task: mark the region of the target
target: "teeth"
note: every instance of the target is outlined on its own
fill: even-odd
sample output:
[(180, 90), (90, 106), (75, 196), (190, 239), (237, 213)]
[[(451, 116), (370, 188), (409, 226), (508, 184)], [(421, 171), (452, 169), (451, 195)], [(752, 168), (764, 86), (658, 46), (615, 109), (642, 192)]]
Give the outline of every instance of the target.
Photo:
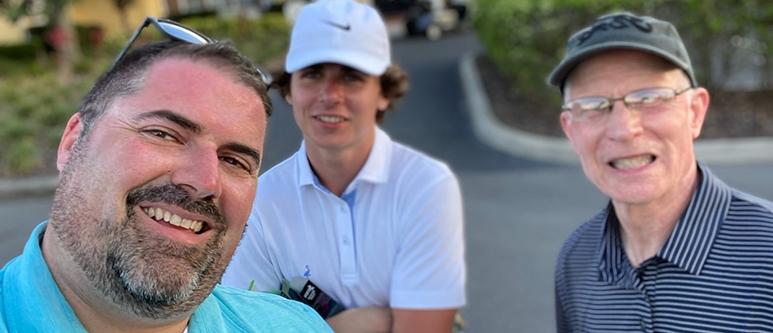
[(343, 118), (338, 116), (325, 115), (321, 115), (317, 117), (320, 120), (327, 123), (339, 123), (343, 121), (344, 120)]
[(159, 208), (145, 208), (144, 211), (152, 218), (158, 221), (164, 221), (170, 224), (191, 230), (195, 233), (198, 233), (203, 228), (204, 224), (202, 221), (192, 220), (183, 218), (177, 215)]
[[(183, 219), (177, 215), (173, 215), (169, 221), (171, 225), (172, 224), (178, 226), (179, 226), (188, 227), (180, 223)], [(166, 214), (165, 215), (166, 217)]]
[(640, 167), (654, 161), (654, 155), (643, 155), (636, 157), (615, 160), (610, 163), (614, 168), (619, 169), (630, 169)]
[(197, 233), (202, 229), (203, 225), (204, 224), (200, 221), (192, 221), (191, 226), (190, 228), (196, 233)]

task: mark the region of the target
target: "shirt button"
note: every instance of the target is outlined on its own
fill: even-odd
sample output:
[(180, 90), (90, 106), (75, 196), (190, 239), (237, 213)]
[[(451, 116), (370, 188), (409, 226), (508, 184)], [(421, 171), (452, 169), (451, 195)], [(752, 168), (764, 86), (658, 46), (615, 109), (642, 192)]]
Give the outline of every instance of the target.
[(642, 330), (646, 330), (646, 324), (644, 320), (643, 319), (640, 323), (640, 325)]
[(343, 240), (343, 244), (348, 246), (350, 243), (350, 241), (348, 237), (343, 237), (342, 242)]

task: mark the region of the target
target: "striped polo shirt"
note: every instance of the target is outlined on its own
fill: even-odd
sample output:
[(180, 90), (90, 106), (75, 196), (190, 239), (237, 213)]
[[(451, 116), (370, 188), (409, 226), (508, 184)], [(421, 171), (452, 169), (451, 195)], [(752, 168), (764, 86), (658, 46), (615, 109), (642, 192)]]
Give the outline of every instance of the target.
[(620, 226), (611, 204), (577, 229), (564, 244), (559, 255), (555, 276), (557, 325), (559, 332), (773, 332), (773, 203), (730, 188), (703, 166), (698, 165), (701, 176), (699, 186), (663, 248), (653, 257), (642, 263), (638, 268), (632, 267), (626, 256), (619, 231)]

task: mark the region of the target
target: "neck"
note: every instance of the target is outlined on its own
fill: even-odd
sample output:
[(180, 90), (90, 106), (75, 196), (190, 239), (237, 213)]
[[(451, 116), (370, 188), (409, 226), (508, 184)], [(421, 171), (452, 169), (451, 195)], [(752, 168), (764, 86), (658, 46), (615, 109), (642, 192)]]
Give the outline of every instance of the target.
[(312, 147), (307, 144), (306, 149), (310, 165), (322, 184), (329, 190), (337, 196), (341, 196), (362, 168), (366, 162), (374, 143), (372, 142), (368, 145), (362, 145), (353, 149), (324, 149)]
[(687, 207), (692, 196), (697, 186), (698, 180), (697, 168), (693, 167), (686, 177), (682, 177), (682, 182), (673, 186), (673, 193), (669, 193), (658, 199), (650, 202), (638, 204), (623, 203), (613, 200), (613, 206), (621, 226), (620, 232), (626, 254), (632, 266), (637, 267), (646, 260), (656, 255), (664, 246), (681, 216)]
[(183, 318), (171, 319), (161, 322), (151, 319), (137, 317), (130, 311), (111, 301), (94, 287), (75, 261), (65, 249), (61, 247), (53, 229), (50, 224), (43, 237), (42, 250), (46, 263), (60, 291), (86, 330), (90, 332), (148, 332), (179, 333), (184, 331), (190, 315)]

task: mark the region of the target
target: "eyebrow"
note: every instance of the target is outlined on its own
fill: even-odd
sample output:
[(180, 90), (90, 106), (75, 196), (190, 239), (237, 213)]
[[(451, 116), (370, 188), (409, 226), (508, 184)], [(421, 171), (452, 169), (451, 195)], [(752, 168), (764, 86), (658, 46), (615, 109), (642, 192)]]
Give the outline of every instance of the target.
[(143, 113), (133, 118), (136, 121), (155, 118), (170, 121), (185, 129), (197, 134), (201, 132), (202, 129), (200, 125), (189, 119), (179, 114), (169, 110), (157, 110)]
[[(134, 117), (135, 121), (150, 119), (160, 119), (170, 121), (185, 129), (197, 134), (201, 133), (202, 127), (195, 122), (175, 112), (168, 110), (156, 110), (154, 111), (146, 112)], [(260, 153), (254, 149), (244, 144), (233, 142), (223, 144), (222, 148), (241, 154), (246, 155), (255, 161), (256, 169), (260, 165), (261, 157)]]
[(255, 163), (256, 169), (260, 166), (261, 157), (259, 152), (245, 145), (238, 143), (227, 143), (221, 147), (236, 153), (246, 155), (252, 159), (253, 159)]

